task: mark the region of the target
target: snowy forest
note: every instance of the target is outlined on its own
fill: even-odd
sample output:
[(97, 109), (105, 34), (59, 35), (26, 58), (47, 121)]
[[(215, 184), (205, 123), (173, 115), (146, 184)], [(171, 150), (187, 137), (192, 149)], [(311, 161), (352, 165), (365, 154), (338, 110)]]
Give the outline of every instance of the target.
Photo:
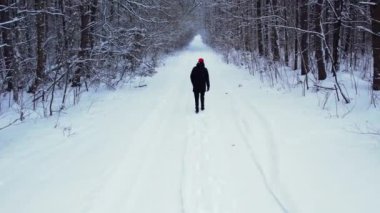
[(380, 213), (380, 0), (0, 0), (0, 213), (254, 213)]
[[(339, 71), (350, 73), (359, 72), (360, 78), (373, 82), (373, 90), (380, 90), (379, 72), (380, 68), (380, 39), (379, 35), (380, 25), (380, 12), (379, 1), (324, 0), (292, 0), (288, 1), (268, 0), (242, 1), (215, 1), (209, 5), (205, 13), (205, 30), (208, 44), (220, 50), (227, 57), (233, 50), (237, 50), (240, 56), (236, 63), (242, 63), (249, 67), (256, 63), (258, 56), (276, 64), (274, 70), (284, 65), (296, 70), (300, 70), (301, 75), (306, 75), (304, 82), (308, 89), (309, 85), (307, 73), (312, 73), (316, 85), (330, 76), (337, 77)], [(336, 88), (346, 103), (350, 103), (336, 79)], [(251, 72), (257, 72), (257, 66)], [(263, 66), (268, 66), (266, 62)]]
[[(28, 105), (42, 102), (53, 103), (54, 93), (58, 90), (62, 94), (61, 107), (65, 107), (66, 95), (70, 87), (88, 89), (91, 85), (103, 83), (111, 87), (128, 78), (152, 75), (158, 59), (163, 55), (179, 49), (188, 44), (193, 37), (195, 32), (189, 20), (189, 16), (195, 8), (195, 1), (142, 1), (114, 0), (110, 1), (90, 0), (1, 0), (0, 5), (1, 47), (0, 53), (1, 67), (1, 94), (10, 93), (14, 102)], [(23, 97), (25, 92), (33, 96), (32, 100)]]
[[(350, 100), (337, 78), (340, 72), (348, 73), (372, 83), (372, 90), (380, 90), (380, 35), (380, 10), (379, 1), (319, 0), (212, 0), (184, 0), (172, 1), (162, 0), (140, 1), (118, 0), (107, 1), (95, 0), (46, 0), (0, 0), (0, 6), (0, 35), (1, 98), (8, 98), (8, 105), (15, 104), (31, 106), (43, 102), (50, 115), (56, 110), (53, 103), (61, 102), (58, 108), (64, 109), (68, 91), (74, 90), (74, 102), (81, 92), (94, 85), (104, 84), (112, 88), (127, 79), (152, 75), (160, 58), (187, 45), (196, 34), (201, 34), (207, 44), (214, 48), (234, 63), (248, 67), (253, 74), (278, 76), (280, 67), (285, 66), (298, 71), (306, 77), (299, 80), (307, 90), (311, 86), (336, 91), (338, 97), (348, 104)], [(335, 77), (335, 84), (326, 86), (322, 82), (330, 76)], [(59, 92), (60, 101), (54, 100), (55, 91)]]

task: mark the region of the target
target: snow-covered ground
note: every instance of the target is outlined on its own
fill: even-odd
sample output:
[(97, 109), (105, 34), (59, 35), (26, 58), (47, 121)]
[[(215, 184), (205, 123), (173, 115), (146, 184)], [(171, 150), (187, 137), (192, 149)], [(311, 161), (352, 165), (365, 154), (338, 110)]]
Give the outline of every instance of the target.
[[(380, 136), (355, 133), (356, 126), (379, 125), (380, 113), (378, 109), (361, 107), (343, 118), (334, 118), (320, 108), (315, 97), (303, 97), (296, 93), (276, 91), (264, 86), (245, 71), (224, 63), (218, 55), (202, 43), (201, 38), (197, 37), (186, 50), (168, 58), (155, 76), (147, 81), (147, 87), (140, 88), (128, 87), (115, 92), (101, 92), (81, 100), (80, 104), (58, 118), (28, 120), (0, 131), (0, 213), (83, 213), (125, 212), (136, 213), (235, 213), (256, 212), (265, 213), (278, 212), (301, 213), (380, 213)], [(203, 57), (210, 73), (211, 89), (206, 95), (206, 111), (194, 114), (193, 96), (189, 75), (199, 56)]]

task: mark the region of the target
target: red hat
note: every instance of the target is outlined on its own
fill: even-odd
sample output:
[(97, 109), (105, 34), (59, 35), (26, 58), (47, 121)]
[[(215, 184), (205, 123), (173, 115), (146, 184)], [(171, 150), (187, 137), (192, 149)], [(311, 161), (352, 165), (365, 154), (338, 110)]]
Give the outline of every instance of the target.
[(204, 59), (203, 58), (199, 58), (198, 61), (198, 63), (204, 63)]

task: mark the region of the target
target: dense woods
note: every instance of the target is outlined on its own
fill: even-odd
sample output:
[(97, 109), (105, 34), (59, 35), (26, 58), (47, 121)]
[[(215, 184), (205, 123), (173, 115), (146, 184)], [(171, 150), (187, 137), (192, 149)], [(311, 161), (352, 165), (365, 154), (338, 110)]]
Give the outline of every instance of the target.
[(305, 75), (303, 82), (309, 87), (308, 78), (312, 77), (314, 84), (318, 85), (329, 76), (335, 78), (335, 85), (345, 102), (349, 102), (337, 79), (338, 72), (358, 73), (360, 78), (373, 82), (372, 89), (380, 90), (379, 69), (380, 65), (379, 52), (380, 12), (379, 7), (380, 1), (322, 0), (286, 0), (282, 1), (276, 0), (215, 0), (211, 4), (204, 0), (205, 9), (203, 15), (205, 28), (204, 35), (209, 45), (220, 50), (231, 61), (231, 54), (239, 58), (232, 62), (247, 66), (253, 74), (267, 70), (268, 61), (274, 62), (271, 66), (276, 74), (280, 67), (287, 66), (299, 71), (300, 76)]
[[(42, 102), (53, 105), (55, 91), (60, 91), (60, 108), (64, 108), (68, 96), (76, 96), (92, 85), (106, 84), (110, 87), (114, 87), (120, 82), (139, 76), (148, 76), (154, 73), (154, 69), (161, 56), (185, 46), (195, 33), (191, 23), (191, 13), (196, 3), (192, 1), (176, 1), (154, 0), (143, 1), (113, 0), (107, 1), (93, 0), (0, 0), (0, 71), (0, 96), (5, 97), (11, 97), (10, 104), (15, 103), (22, 105), (35, 105)], [(54, 106), (50, 106), (50, 115), (54, 110)]]

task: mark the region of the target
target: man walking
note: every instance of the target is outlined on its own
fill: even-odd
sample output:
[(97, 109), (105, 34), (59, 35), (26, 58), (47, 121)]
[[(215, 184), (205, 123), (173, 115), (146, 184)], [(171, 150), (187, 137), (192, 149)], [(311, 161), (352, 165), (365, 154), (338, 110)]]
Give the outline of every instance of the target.
[(198, 61), (197, 65), (193, 68), (190, 76), (193, 87), (194, 96), (195, 100), (195, 112), (198, 113), (199, 111), (199, 97), (201, 100), (201, 108), (202, 112), (205, 108), (204, 107), (204, 97), (206, 90), (209, 91), (210, 86), (208, 70), (205, 66), (203, 58), (199, 58)]

